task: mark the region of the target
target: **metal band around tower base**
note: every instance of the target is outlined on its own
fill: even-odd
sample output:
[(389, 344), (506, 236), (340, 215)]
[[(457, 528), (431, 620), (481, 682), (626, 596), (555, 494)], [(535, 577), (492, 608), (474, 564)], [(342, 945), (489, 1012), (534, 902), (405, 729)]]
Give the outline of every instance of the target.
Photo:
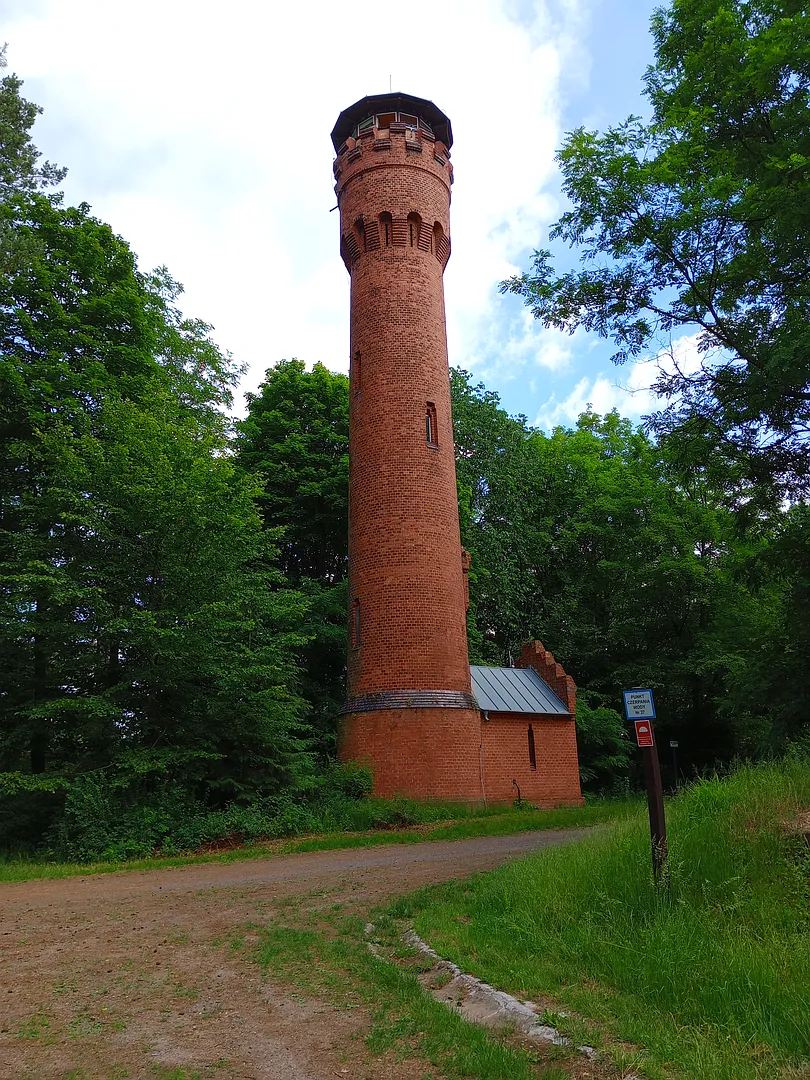
[(449, 708), (478, 710), (478, 705), (474, 697), (469, 693), (449, 690), (393, 690), (361, 695), (347, 701), (340, 710), (340, 715), (385, 710), (399, 710), (413, 708)]

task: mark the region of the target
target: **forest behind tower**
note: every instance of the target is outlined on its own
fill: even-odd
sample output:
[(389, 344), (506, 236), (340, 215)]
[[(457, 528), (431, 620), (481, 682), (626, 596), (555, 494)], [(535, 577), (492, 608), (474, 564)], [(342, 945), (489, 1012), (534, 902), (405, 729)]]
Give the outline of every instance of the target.
[[(214, 345), (208, 325), (180, 314), (180, 288), (165, 269), (144, 273), (128, 245), (84, 206), (70, 207), (58, 193), (61, 170), (40, 161), (30, 136), (37, 110), (10, 74), (0, 88), (0, 831), (4, 846), (90, 857), (189, 848), (225, 835), (300, 829), (314, 802), (362, 794), (364, 778), (333, 766), (336, 713), (344, 697), (348, 385), (346, 377), (290, 359), (276, 362), (239, 422), (230, 416), (240, 368)], [(546, 432), (503, 410), (497, 395), (460, 369), (451, 374), (462, 540), (472, 557), (469, 641), (472, 662), (509, 664), (524, 640), (540, 637), (578, 681), (580, 754), (586, 790), (617, 793), (637, 784), (619, 706), (621, 688), (641, 684), (655, 688), (662, 740), (678, 739), (686, 775), (806, 747), (810, 600), (807, 494), (807, 161), (810, 156), (807, 43), (800, 10), (788, 2), (726, 5), (681, 0), (655, 18), (656, 63), (646, 82), (653, 115), (604, 134), (574, 131), (559, 157), (571, 205), (556, 235), (596, 259), (563, 274), (542, 251), (527, 274), (507, 284), (550, 326), (585, 326), (615, 339), (618, 359), (647, 350), (655, 332), (696, 324), (704, 335), (706, 365), (684, 382), (673, 372), (660, 386), (663, 408), (643, 430), (617, 414), (585, 410), (575, 426)]]

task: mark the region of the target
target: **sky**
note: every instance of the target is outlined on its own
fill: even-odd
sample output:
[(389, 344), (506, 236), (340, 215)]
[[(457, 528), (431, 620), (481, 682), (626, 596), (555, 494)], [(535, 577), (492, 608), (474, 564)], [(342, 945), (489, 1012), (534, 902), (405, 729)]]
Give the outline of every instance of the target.
[(589, 402), (600, 413), (613, 407), (635, 420), (651, 409), (652, 364), (613, 367), (610, 344), (583, 333), (570, 336), (543, 329), (516, 298), (499, 296), (498, 281), (528, 268), (532, 250), (547, 245), (548, 228), (565, 208), (555, 156), (566, 131), (581, 125), (599, 129), (645, 111), (640, 80), (653, 55), (647, 26), (654, 0), (411, 0), (400, 7), (363, 0), (297, 3), (190, 0), (0, 0), (0, 42), (7, 41), (9, 69), (25, 80), (23, 94), (44, 108), (33, 135), (45, 158), (68, 167), (65, 194), (70, 203), (85, 201), (132, 246), (144, 271), (163, 264), (184, 286), (183, 312), (213, 324), (215, 341), (247, 367), (236, 406), (243, 411), (242, 391), (255, 391), (268, 367), (289, 356), (347, 372), (349, 355), (349, 279), (339, 255), (330, 133), (339, 112), (364, 95), (395, 89), (431, 99), (450, 116), (453, 127), (452, 255), (445, 276), (449, 358), (499, 394), (505, 407), (539, 426), (571, 425)]

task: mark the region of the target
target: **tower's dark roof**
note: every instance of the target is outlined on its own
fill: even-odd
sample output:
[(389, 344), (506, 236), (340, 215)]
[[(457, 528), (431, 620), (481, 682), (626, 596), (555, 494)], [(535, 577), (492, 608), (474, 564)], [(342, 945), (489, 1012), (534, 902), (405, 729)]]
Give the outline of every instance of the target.
[(475, 666), (471, 666), (472, 691), (480, 709), (495, 712), (518, 712), (548, 715), (570, 715), (565, 705), (542, 678), (532, 669)]
[(336, 151), (340, 148), (357, 125), (372, 114), (396, 111), (414, 114), (424, 119), (430, 126), (437, 138), (441, 140), (448, 149), (452, 146), (452, 132), (449, 118), (431, 101), (399, 92), (367, 96), (341, 112), (334, 127), (331, 136)]

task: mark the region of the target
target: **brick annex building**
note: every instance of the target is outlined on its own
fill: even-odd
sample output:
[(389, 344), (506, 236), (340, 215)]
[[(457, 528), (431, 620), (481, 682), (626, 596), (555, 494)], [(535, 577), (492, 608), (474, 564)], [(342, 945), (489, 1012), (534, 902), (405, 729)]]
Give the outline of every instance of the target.
[(469, 667), (466, 632), (468, 558), (460, 543), (442, 276), (450, 254), (449, 204), (452, 180), (450, 120), (431, 102), (400, 93), (365, 97), (341, 113), (332, 133), (343, 259), (351, 278), (350, 466), (348, 699), (341, 713), (340, 756), (372, 766), (375, 794), (471, 801), (511, 802), (519, 784), (522, 796), (541, 806), (581, 802), (575, 729), (575, 683), (538, 641), (526, 646), (516, 668)]

